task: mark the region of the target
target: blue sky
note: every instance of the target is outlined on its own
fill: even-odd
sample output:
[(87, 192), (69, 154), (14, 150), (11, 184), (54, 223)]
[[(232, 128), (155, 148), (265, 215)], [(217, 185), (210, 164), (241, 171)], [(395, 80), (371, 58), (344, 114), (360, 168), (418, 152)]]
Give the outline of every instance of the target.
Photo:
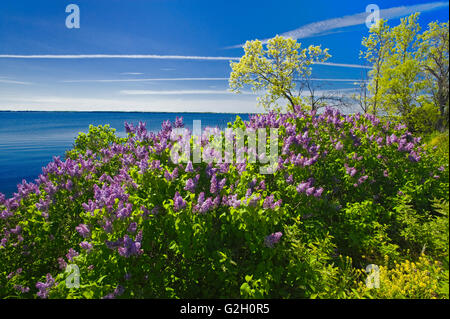
[[(377, 4), (381, 10), (381, 18), (388, 19), (390, 25), (398, 24), (400, 18), (421, 10), (420, 22), (424, 28), (430, 21), (448, 21), (448, 1), (389, 1), (385, 0), (355, 1), (300, 1), (280, 1), (156, 0), (39, 0), (6, 0), (0, 2), (0, 110), (78, 110), (205, 112), (256, 112), (256, 97), (247, 90), (241, 96), (227, 92), (230, 69), (228, 57), (239, 58), (244, 53), (240, 45), (247, 40), (270, 38), (278, 34), (294, 37), (305, 46), (312, 44), (328, 48), (332, 56), (329, 61), (331, 65), (314, 65), (313, 72), (314, 78), (327, 80), (317, 82), (321, 89), (348, 91), (355, 87), (352, 81), (361, 77), (359, 53), (362, 37), (369, 35), (364, 21), (367, 4)], [(80, 29), (66, 28), (66, 6), (72, 3), (80, 7)]]

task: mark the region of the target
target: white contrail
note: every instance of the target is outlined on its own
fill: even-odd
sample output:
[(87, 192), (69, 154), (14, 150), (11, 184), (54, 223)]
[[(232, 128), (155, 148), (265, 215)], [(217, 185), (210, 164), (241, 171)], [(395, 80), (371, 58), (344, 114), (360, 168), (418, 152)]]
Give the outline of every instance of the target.
[(142, 75), (145, 73), (133, 72), (123, 72), (119, 74), (123, 75)]
[(363, 65), (353, 64), (334, 63), (331, 62), (316, 62), (312, 64), (320, 65), (331, 66), (341, 67), (352, 68), (357, 68), (370, 69), (373, 67)]
[(97, 79), (83, 80), (65, 80), (61, 82), (68, 83), (78, 83), (91, 82), (102, 83), (125, 82), (137, 82), (170, 81), (228, 81), (228, 78), (209, 78), (206, 77), (202, 78), (154, 78), (132, 79), (101, 79), (95, 80)]
[(315, 81), (333, 82), (360, 82), (363, 80), (359, 79), (341, 79), (335, 78), (337, 79), (327, 78), (312, 78), (308, 80)]
[(203, 60), (220, 61), (239, 60), (241, 57), (227, 57), (205, 56), (192, 56), (170, 55), (127, 55), (105, 54), (90, 54), (68, 55), (56, 55), (52, 54), (44, 55), (24, 55), (2, 54), (0, 58), (7, 59), (157, 59), (190, 60)]
[[(232, 92), (225, 90), (173, 90), (169, 91), (165, 90), (123, 90), (119, 92), (121, 93), (119, 94), (129, 95), (185, 95), (190, 94), (188, 95), (213, 94), (233, 94)], [(251, 92), (242, 92), (242, 94), (254, 94)]]
[[(281, 34), (281, 36), (291, 38), (296, 40), (299, 39), (312, 37), (321, 35), (325, 32), (329, 32), (336, 29), (358, 25), (365, 24), (367, 16), (371, 13), (364, 12), (360, 13), (314, 22)], [(380, 10), (380, 18), (385, 19), (392, 19), (402, 17), (417, 12), (423, 12), (445, 7), (449, 6), (449, 2), (433, 2), (408, 6), (402, 6), (385, 9)], [(230, 48), (238, 48), (243, 46), (243, 44), (227, 47)], [(269, 39), (264, 39), (261, 43), (266, 44)]]
[[(78, 80), (65, 80), (60, 82), (65, 83), (84, 83), (88, 82), (99, 83), (103, 83), (126, 82), (148, 82), (171, 81), (228, 81), (230, 78), (144, 78), (142, 79), (100, 79)], [(315, 81), (319, 81), (342, 82), (360, 82), (360, 79), (343, 79), (335, 78), (337, 79), (329, 78), (323, 78), (325, 79), (317, 78), (312, 78), (310, 80)], [(353, 67), (359, 67), (356, 65), (350, 65)]]
[(2, 80), (0, 77), (0, 83), (12, 84), (25, 85), (29, 85), (33, 83), (30, 82), (18, 81), (12, 80), (8, 80), (3, 78)]

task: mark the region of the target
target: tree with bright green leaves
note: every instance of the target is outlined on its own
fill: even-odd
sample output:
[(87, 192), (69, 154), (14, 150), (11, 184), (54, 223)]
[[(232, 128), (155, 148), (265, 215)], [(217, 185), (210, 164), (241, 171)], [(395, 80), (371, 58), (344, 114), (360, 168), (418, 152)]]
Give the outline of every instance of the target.
[(439, 117), (437, 125), (439, 130), (442, 130), (447, 127), (448, 129), (449, 115), (449, 22), (442, 23), (432, 22), (428, 25), (428, 29), (420, 36), (422, 54), (426, 57), (422, 65), (426, 77), (428, 89), (433, 98), (433, 101), (439, 111)]
[(360, 57), (363, 57), (372, 66), (372, 70), (368, 73), (371, 79), (368, 85), (368, 89), (372, 96), (368, 99), (370, 107), (368, 108), (375, 116), (379, 112), (380, 104), (384, 88), (381, 83), (384, 66), (388, 58), (388, 53), (390, 49), (391, 43), (389, 36), (390, 29), (385, 20), (380, 19), (370, 30), (370, 34), (368, 38), (363, 38), (362, 44), (366, 49), (364, 52), (360, 51)]
[(403, 117), (407, 116), (415, 107), (419, 107), (427, 103), (429, 99), (425, 89), (424, 75), (421, 68), (424, 58), (421, 54), (419, 49), (418, 34), (421, 28), (417, 21), (419, 14), (415, 13), (408, 17), (401, 20), (400, 24), (392, 28), (389, 35), (391, 45), (389, 46), (388, 57), (382, 69), (382, 76), (381, 80), (382, 94), (381, 98), (383, 110), (389, 114), (397, 114)]
[(427, 30), (420, 35), (421, 28), (418, 22), (419, 12), (402, 19), (400, 25), (390, 28), (385, 20), (381, 20), (370, 29), (368, 37), (363, 38), (362, 45), (366, 48), (360, 55), (372, 66), (368, 88), (370, 94), (369, 101), (369, 107), (371, 112), (376, 115), (384, 114), (392, 118), (400, 119), (406, 123), (411, 130), (419, 132), (426, 132), (437, 128), (442, 129), (448, 125), (448, 23), (430, 22)]
[(277, 36), (268, 41), (266, 48), (264, 48), (263, 44), (260, 40), (248, 41), (244, 46), (245, 55), (237, 62), (231, 62), (232, 71), (229, 80), (229, 85), (232, 92), (239, 93), (244, 86), (250, 86), (254, 92), (262, 92), (262, 94), (258, 99), (258, 104), (268, 110), (273, 109), (280, 110), (279, 100), (287, 100), (288, 108), (293, 108), (293, 106), (302, 104), (301, 92), (296, 89), (296, 84), (311, 76), (311, 65), (316, 62), (322, 62), (327, 60), (330, 56), (327, 49), (323, 49), (319, 46), (311, 46), (302, 49), (301, 44), (290, 38), (285, 38), (281, 36)]

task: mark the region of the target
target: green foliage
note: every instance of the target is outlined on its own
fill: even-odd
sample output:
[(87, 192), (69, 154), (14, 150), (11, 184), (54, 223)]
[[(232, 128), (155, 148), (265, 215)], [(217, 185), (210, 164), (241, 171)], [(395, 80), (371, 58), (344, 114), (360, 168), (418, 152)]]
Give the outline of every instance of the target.
[(96, 153), (102, 149), (107, 147), (115, 142), (119, 142), (120, 140), (115, 134), (115, 130), (108, 125), (103, 126), (99, 125), (98, 127), (91, 125), (89, 127), (89, 131), (87, 134), (83, 133), (79, 134), (74, 143), (73, 150), (67, 152), (66, 157), (72, 158), (76, 158), (78, 154), (85, 154), (86, 151), (89, 150), (94, 153)]
[(392, 28), (388, 26), (386, 21), (382, 20), (370, 29), (370, 35), (362, 40), (362, 44), (365, 48), (360, 55), (373, 67), (369, 73), (370, 79), (368, 87), (370, 93), (368, 110), (374, 114), (387, 114), (391, 119), (399, 117), (407, 124), (410, 130), (418, 134), (427, 134), (437, 128), (441, 130), (448, 126), (448, 61), (449, 57), (448, 34), (448, 23), (440, 23), (433, 22), (428, 25), (428, 29), (420, 33), (421, 28), (418, 22), (419, 12), (402, 19), (400, 24)]
[[(0, 297), (5, 298), (36, 298), (38, 282), (45, 283), (50, 273), (56, 281), (48, 290), (49, 298), (102, 298), (111, 294), (118, 298), (349, 298), (362, 297), (417, 298), (446, 297), (445, 279), (448, 275), (448, 202), (443, 200), (448, 198), (448, 163), (432, 149), (421, 153), (421, 161), (411, 161), (406, 153), (398, 150), (398, 143), (375, 142), (395, 134), (407, 141), (414, 140), (405, 128), (395, 128), (366, 116), (357, 115), (345, 117), (327, 110), (330, 121), (318, 119), (315, 114), (269, 114), (264, 120), (278, 120), (279, 126), (280, 148), (287, 142), (289, 130), (300, 136), (308, 132), (308, 143), (319, 149), (317, 162), (311, 165), (295, 165), (287, 161), (282, 170), (266, 175), (258, 173), (262, 163), (248, 163), (245, 170), (239, 171), (236, 164), (216, 173), (219, 180), (227, 178), (221, 196), (235, 195), (242, 205), (218, 206), (205, 213), (195, 212), (200, 190), (211, 197), (209, 169), (213, 167), (204, 162), (195, 165), (195, 171), (190, 171), (182, 164), (175, 164), (169, 160), (170, 148), (155, 152), (162, 135), (153, 140), (130, 132), (125, 139), (117, 138), (109, 127), (91, 127), (88, 134), (80, 134), (66, 162), (74, 165), (65, 173), (58, 169), (49, 173), (49, 181), (23, 199), (13, 215), (0, 221), (0, 229), (9, 236), (0, 249)], [(371, 263), (383, 265), (383, 290), (367, 291), (361, 285), (365, 278), (358, 270)], [(128, 256), (120, 253), (113, 245), (120, 239), (127, 238), (137, 241), (138, 232), (129, 228), (133, 222), (142, 236), (139, 247), (143, 251)], [(65, 284), (69, 275), (60, 264), (61, 260), (79, 266), (81, 287), (70, 288)], [(322, 196), (309, 196), (296, 190), (296, 184), (314, 177), (314, 185), (324, 187)], [(419, 262), (417, 274), (395, 269), (394, 263)], [(199, 174), (197, 192), (185, 192), (186, 182)], [(129, 216), (111, 219), (111, 215), (121, 212), (124, 198), (130, 206)], [(249, 205), (248, 190), (253, 180), (257, 186), (264, 181), (264, 187), (254, 186), (252, 196), (260, 196), (254, 205)], [(277, 232), (283, 233), (277, 244), (271, 246), (264, 243), (267, 236)], [(181, 193), (186, 206), (181, 209), (174, 209), (174, 192)], [(308, 156), (302, 144), (292, 143), (288, 150)], [(85, 239), (75, 228), (81, 224), (88, 225), (90, 232)], [(265, 207), (263, 203), (271, 195), (283, 205)], [(246, 124), (239, 118), (228, 127), (244, 129)], [(67, 254), (70, 247), (80, 253), (69, 261)], [(165, 173), (172, 173), (179, 168), (178, 176), (174, 179), (166, 178)], [(411, 282), (422, 278), (426, 284), (417, 287)], [(18, 224), (21, 228), (20, 238), (11, 230)], [(80, 249), (83, 240), (92, 245), (92, 249)], [(352, 177), (346, 170), (352, 166), (359, 172)], [(103, 205), (94, 209), (88, 208), (92, 200)], [(414, 150), (431, 147), (417, 143)], [(39, 206), (48, 199), (48, 211)], [(289, 174), (298, 183), (294, 184), (287, 181)], [(5, 204), (0, 204), (0, 213), (7, 210)], [(419, 259), (422, 253), (426, 254), (428, 262)], [(117, 198), (108, 199), (112, 192), (119, 194)], [(28, 287), (30, 291), (22, 292), (20, 287)], [(157, 162), (161, 167), (149, 168)], [(68, 159), (80, 159), (74, 164)], [(49, 184), (59, 186), (54, 191)], [(363, 175), (368, 178), (359, 184)], [(105, 221), (111, 222), (109, 231)], [(342, 148), (336, 147), (338, 139)]]
[[(411, 262), (407, 260), (400, 263), (395, 263), (393, 267), (379, 266), (379, 274), (380, 288), (368, 288), (363, 281), (359, 281), (359, 287), (355, 289), (353, 297), (360, 298), (401, 299), (434, 299), (449, 298), (448, 279), (448, 262), (446, 267), (441, 263), (437, 261), (434, 262), (425, 256), (421, 256), (417, 262)], [(363, 272), (361, 277), (366, 277)]]
[(433, 132), (438, 124), (440, 117), (439, 108), (435, 104), (431, 103), (424, 103), (422, 106), (414, 107), (411, 111), (401, 118), (402, 122), (404, 122), (411, 130), (413, 132), (421, 136), (429, 134)]
[(281, 36), (277, 36), (267, 41), (267, 47), (265, 50), (262, 42), (258, 40), (251, 41), (247, 41), (244, 47), (245, 55), (237, 62), (231, 62), (232, 71), (230, 75), (229, 84), (231, 91), (238, 93), (246, 85), (251, 86), (253, 92), (266, 91), (258, 100), (259, 104), (267, 110), (274, 109), (279, 110), (278, 99), (286, 99), (290, 108), (301, 103), (301, 99), (299, 94), (295, 92), (296, 84), (294, 80), (299, 79), (301, 80), (310, 76), (312, 63), (326, 61), (330, 56), (327, 49), (322, 50), (320, 46), (315, 46), (311, 45), (307, 48), (302, 49), (301, 44), (290, 38), (284, 38)]

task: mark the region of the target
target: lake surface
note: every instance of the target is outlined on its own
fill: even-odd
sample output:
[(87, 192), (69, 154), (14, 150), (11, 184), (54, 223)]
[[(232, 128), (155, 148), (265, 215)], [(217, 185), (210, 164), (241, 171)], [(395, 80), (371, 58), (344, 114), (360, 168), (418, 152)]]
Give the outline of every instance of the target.
[[(24, 179), (32, 183), (42, 171), (42, 167), (46, 166), (55, 156), (63, 157), (66, 150), (72, 148), (74, 140), (80, 132), (88, 133), (90, 123), (95, 126), (108, 124), (115, 129), (118, 136), (125, 137), (124, 122), (137, 123), (141, 121), (145, 122), (149, 131), (160, 131), (162, 121), (168, 120), (175, 121), (176, 116), (182, 116), (186, 127), (192, 129), (193, 120), (201, 120), (202, 128), (207, 126), (225, 128), (228, 122), (233, 122), (237, 114), (223, 113), (131, 113), (109, 112), (0, 112), (0, 192), (10, 197), (17, 189), (17, 185)], [(238, 114), (244, 121), (249, 118), (249, 114)]]

